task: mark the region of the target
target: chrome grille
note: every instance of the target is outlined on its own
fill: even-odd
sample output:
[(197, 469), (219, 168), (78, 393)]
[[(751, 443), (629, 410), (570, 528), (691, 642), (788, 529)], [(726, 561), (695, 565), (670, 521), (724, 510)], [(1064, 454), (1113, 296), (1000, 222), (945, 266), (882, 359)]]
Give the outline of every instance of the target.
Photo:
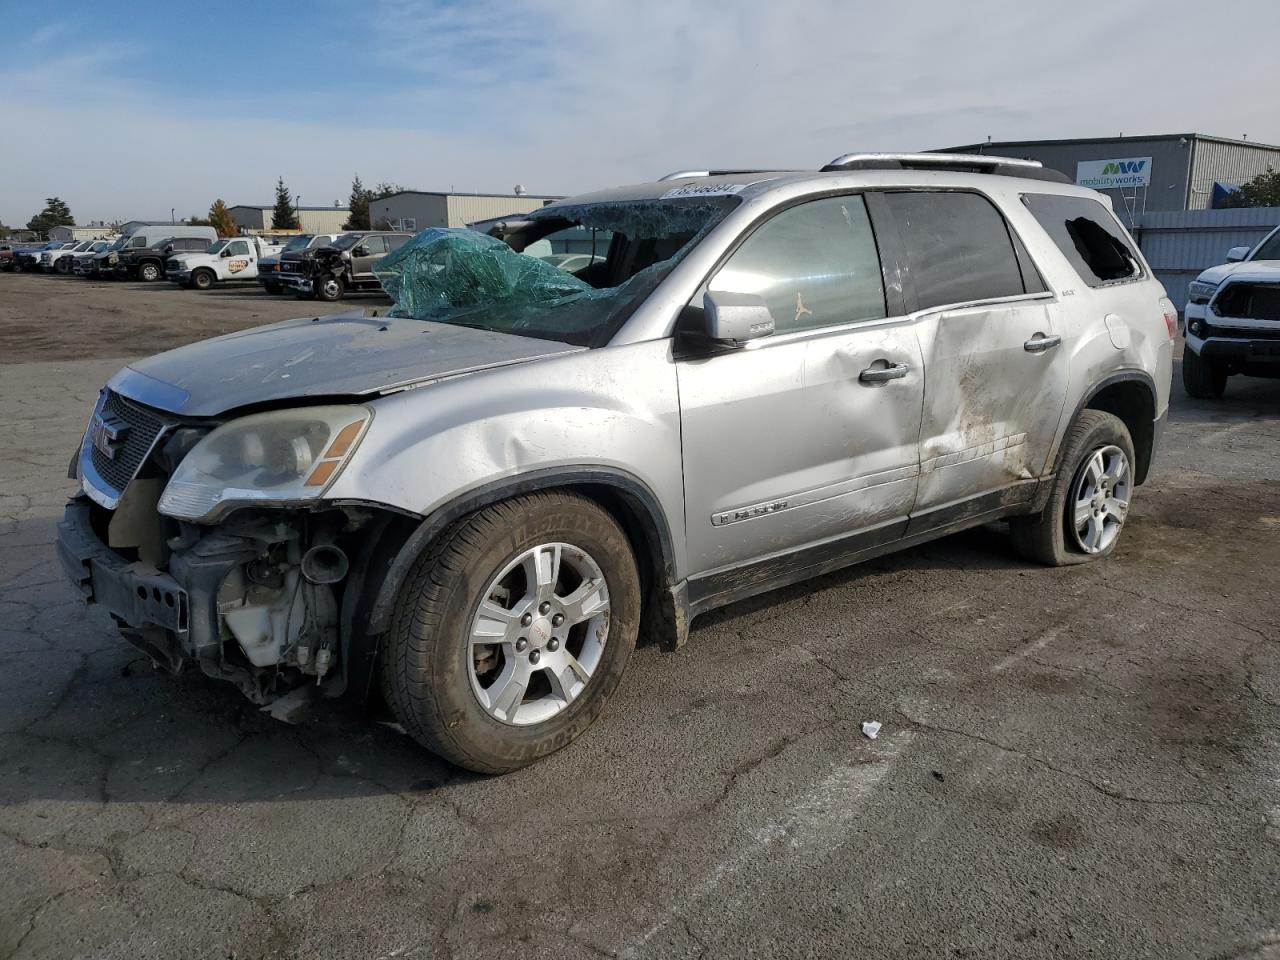
[(115, 447), (113, 456), (109, 456), (95, 445), (90, 447), (91, 464), (100, 477), (118, 492), (122, 492), (139, 471), (160, 435), (168, 424), (166, 420), (153, 411), (109, 390), (95, 418), (124, 425)]

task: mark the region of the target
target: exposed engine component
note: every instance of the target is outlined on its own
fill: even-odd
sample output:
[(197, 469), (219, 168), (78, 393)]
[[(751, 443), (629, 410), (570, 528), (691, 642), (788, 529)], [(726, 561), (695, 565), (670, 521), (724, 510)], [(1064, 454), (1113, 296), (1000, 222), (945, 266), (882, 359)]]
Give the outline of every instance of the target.
[(317, 544), (304, 553), (297, 539), (274, 545), (268, 553), (230, 571), (222, 583), (218, 597), (218, 611), (228, 633), (254, 668), (291, 667), (320, 680), (330, 671), (337, 646), (338, 604), (332, 585), (345, 578), (350, 564), (343, 550), (331, 544)]
[(301, 561), (301, 571), (306, 580), (313, 584), (334, 584), (345, 578), (349, 569), (349, 561), (344, 552), (333, 544), (322, 544), (313, 547), (304, 554)]

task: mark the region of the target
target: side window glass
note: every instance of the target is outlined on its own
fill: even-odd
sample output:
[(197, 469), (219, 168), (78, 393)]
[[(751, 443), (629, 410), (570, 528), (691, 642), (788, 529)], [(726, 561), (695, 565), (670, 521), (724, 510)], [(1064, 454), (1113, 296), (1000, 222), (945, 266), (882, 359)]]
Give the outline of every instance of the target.
[(129, 243), (129, 248), (142, 248), (147, 245), (146, 238), (142, 236), (138, 236), (131, 239)]
[(409, 238), (404, 236), (394, 236), (385, 238), (388, 252), (393, 251), (404, 245)]
[(367, 237), (362, 240), (360, 245), (364, 247), (368, 255), (377, 257), (383, 255), (386, 250), (386, 242), (384, 237), (375, 235)]
[(884, 317), (886, 313), (880, 262), (873, 233), (863, 199), (855, 194), (812, 201), (780, 212), (749, 236), (709, 283), (710, 291), (758, 294), (766, 299), (778, 334)]
[(243, 240), (238, 240), (231, 243), (228, 248), (230, 256), (248, 256), (250, 252), (248, 242)]
[(1044, 194), (1027, 194), (1022, 197), (1024, 203), (1086, 283), (1091, 287), (1142, 276), (1140, 262), (1128, 239), (1110, 211), (1100, 202), (1084, 197)]
[(884, 197), (902, 235), (910, 278), (916, 292), (917, 309), (1021, 295), (1027, 292), (1011, 235), (1002, 215), (988, 199), (976, 193), (932, 191), (886, 193)]

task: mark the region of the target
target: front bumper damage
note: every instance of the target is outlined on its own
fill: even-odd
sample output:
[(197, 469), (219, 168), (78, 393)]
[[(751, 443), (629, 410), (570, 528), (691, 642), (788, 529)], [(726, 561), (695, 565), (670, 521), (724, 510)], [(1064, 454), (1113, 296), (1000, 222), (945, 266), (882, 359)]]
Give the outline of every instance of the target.
[(125, 639), (173, 674), (194, 665), (210, 677), (234, 683), (253, 702), (266, 705), (308, 682), (324, 686), (323, 693), (336, 697), (346, 689), (346, 670), (334, 670), (342, 661), (339, 632), (342, 591), (338, 584), (312, 582), (303, 575), (304, 543), (331, 542), (338, 529), (333, 522), (312, 524), (284, 515), (249, 515), (208, 529), (185, 524), (182, 535), (170, 539), (165, 571), (110, 546), (104, 539), (102, 509), (82, 494), (70, 501), (58, 526), (57, 551), (66, 574), (86, 600), (107, 610)]
[(277, 279), (281, 286), (306, 294), (311, 294), (314, 290), (314, 284), (311, 277), (294, 274), (280, 274)]

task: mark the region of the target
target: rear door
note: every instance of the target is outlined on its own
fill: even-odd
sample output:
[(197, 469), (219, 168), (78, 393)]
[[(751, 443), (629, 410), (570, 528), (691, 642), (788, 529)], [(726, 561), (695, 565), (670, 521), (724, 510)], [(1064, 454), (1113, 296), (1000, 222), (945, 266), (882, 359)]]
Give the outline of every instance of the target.
[(880, 196), (900, 238), (907, 277), (904, 293), (918, 320), (916, 326), (927, 376), (920, 439), (920, 481), (913, 515), (912, 532), (1031, 498), (1049, 457), (1066, 398), (1069, 365), (1053, 295), (1047, 289), (1018, 236), (989, 197), (974, 191), (918, 191), (888, 192)]
[(707, 283), (710, 290), (763, 295), (776, 322), (775, 334), (728, 353), (693, 353), (677, 360), (686, 498), (687, 547), (691, 572), (704, 579), (695, 592), (711, 596), (730, 586), (746, 564), (813, 548), (789, 560), (771, 561), (761, 575), (776, 578), (785, 567), (795, 573), (821, 563), (824, 550), (846, 552), (901, 536), (914, 500), (918, 465), (918, 436), (925, 381), (917, 341), (897, 295), (896, 265), (887, 283), (863, 197), (855, 194), (814, 199), (780, 211), (754, 229)]

